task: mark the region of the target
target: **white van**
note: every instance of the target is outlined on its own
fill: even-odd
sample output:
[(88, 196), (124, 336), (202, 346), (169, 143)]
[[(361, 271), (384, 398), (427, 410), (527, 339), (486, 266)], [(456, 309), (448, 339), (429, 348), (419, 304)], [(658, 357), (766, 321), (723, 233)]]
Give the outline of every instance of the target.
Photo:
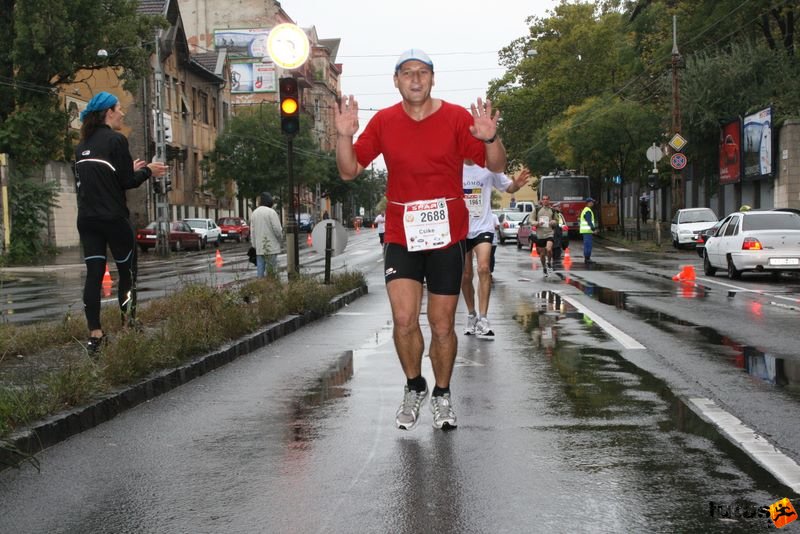
[(515, 208), (516, 210), (522, 212), (533, 212), (535, 208), (535, 203), (530, 201), (517, 201)]

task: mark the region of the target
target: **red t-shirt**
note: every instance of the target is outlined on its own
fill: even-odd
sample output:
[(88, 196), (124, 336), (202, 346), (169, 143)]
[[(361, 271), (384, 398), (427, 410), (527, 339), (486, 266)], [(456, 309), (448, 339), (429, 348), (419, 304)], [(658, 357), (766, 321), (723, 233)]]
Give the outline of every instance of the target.
[(380, 111), (372, 118), (354, 145), (358, 163), (365, 168), (379, 155), (383, 154), (388, 172), (385, 242), (407, 246), (403, 223), (404, 206), (400, 204), (413, 201), (447, 198), (451, 240), (447, 246), (466, 238), (468, 228), (468, 212), (463, 197), (463, 180), (462, 175), (464, 159), (472, 159), (477, 165), (485, 166), (485, 144), (470, 133), (469, 129), (473, 122), (471, 114), (464, 108), (442, 101), (441, 107), (431, 115), (418, 122), (407, 115), (400, 103)]

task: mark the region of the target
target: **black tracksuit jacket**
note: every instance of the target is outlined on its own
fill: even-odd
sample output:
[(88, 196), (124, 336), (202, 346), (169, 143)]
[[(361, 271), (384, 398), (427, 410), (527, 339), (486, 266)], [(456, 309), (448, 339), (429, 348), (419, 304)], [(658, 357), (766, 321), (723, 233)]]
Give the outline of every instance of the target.
[(133, 172), (133, 160), (130, 154), (127, 137), (107, 126), (100, 126), (90, 138), (76, 147), (75, 174), (77, 187), (78, 219), (113, 220), (129, 218), (129, 212), (126, 202), (125, 190), (138, 187), (152, 175), (150, 169), (146, 167)]

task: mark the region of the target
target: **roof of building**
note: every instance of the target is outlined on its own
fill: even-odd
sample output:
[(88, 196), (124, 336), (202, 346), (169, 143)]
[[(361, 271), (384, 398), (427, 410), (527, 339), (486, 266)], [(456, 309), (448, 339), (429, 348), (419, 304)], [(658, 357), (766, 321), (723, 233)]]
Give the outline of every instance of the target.
[(164, 15), (169, 0), (139, 0), (139, 4), (137, 10), (139, 13), (149, 15)]
[(319, 44), (329, 49), (330, 51), (331, 62), (335, 63), (341, 41), (341, 39), (337, 38), (330, 39), (320, 39)]

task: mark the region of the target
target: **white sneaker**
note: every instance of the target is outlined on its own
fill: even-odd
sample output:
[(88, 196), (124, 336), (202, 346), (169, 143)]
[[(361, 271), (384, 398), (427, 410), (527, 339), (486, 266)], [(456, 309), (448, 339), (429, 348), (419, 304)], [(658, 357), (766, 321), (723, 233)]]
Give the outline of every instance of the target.
[(420, 407), (428, 394), (427, 386), (423, 392), (411, 391), (407, 385), (404, 388), (404, 397), (402, 402), (396, 413), (396, 425), (398, 429), (405, 430), (410, 430), (414, 428), (419, 420), (420, 411)]
[(431, 397), (431, 408), (433, 415), (433, 426), (438, 429), (447, 430), (457, 428), (456, 416), (453, 410), (449, 393), (445, 393), (444, 395)]
[(482, 316), (478, 321), (475, 330), (476, 337), (480, 339), (490, 340), (494, 340), (495, 336), (493, 331), (490, 326), (488, 319)]
[(466, 328), (465, 326), (464, 333), (466, 335), (475, 335), (476, 326), (478, 319), (477, 314), (473, 313), (467, 315)]

